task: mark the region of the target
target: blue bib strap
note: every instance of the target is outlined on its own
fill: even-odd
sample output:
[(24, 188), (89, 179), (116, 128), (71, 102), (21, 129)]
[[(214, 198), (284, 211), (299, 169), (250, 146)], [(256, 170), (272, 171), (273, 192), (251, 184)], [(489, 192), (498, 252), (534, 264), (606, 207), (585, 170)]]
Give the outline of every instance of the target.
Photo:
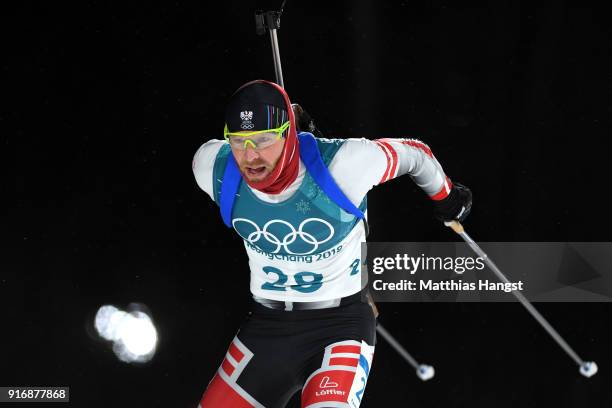
[(322, 160), (315, 138), (311, 133), (305, 132), (298, 133), (300, 157), (310, 175), (318, 186), (328, 195), (330, 199), (343, 209), (358, 218), (366, 220), (363, 212), (349, 200), (338, 186), (332, 177), (327, 167)]
[[(351, 202), (337, 185), (323, 161), (315, 139), (311, 133), (305, 132), (298, 133), (300, 157), (310, 175), (321, 190), (327, 194), (330, 199), (347, 212), (352, 214), (356, 217), (365, 221), (365, 214)], [(223, 220), (226, 226), (233, 229), (232, 220), (232, 211), (236, 195), (238, 191), (242, 178), (237, 165), (231, 153), (228, 158), (223, 178), (220, 195), (220, 209)]]
[(223, 220), (226, 226), (233, 229), (232, 220), (232, 212), (233, 206), (242, 178), (232, 153), (230, 153), (226, 165), (220, 192), (220, 209)]

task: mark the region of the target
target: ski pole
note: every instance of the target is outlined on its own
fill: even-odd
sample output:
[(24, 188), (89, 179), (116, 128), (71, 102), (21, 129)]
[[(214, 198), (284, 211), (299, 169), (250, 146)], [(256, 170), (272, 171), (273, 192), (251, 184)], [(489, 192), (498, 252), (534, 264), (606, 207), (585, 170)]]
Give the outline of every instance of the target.
[[(598, 368), (595, 362), (582, 360), (578, 355), (562, 337), (535, 308), (524, 296), (520, 291), (512, 290), (512, 294), (516, 297), (529, 312), (557, 343), (576, 363), (579, 367), (579, 372), (586, 377), (591, 377), (597, 373)], [(462, 224), (457, 221), (452, 221), (443, 223), (447, 226), (463, 238), (463, 239), (478, 256), (482, 258), (487, 265), (503, 283), (510, 283), (506, 277), (495, 264), (471, 237), (466, 233)]]
[(425, 364), (420, 364), (406, 351), (402, 345), (398, 343), (396, 339), (379, 323), (378, 322), (376, 330), (379, 334), (391, 345), (394, 350), (416, 370), (416, 373), (419, 378), (424, 381), (431, 379), (434, 375), (435, 371), (433, 367)]

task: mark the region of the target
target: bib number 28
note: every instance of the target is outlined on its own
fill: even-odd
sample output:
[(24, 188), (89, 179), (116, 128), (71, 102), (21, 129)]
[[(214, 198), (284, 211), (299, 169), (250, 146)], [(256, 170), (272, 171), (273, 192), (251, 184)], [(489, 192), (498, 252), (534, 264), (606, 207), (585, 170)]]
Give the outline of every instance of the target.
[(289, 286), (285, 286), (289, 278), (289, 277), (278, 268), (270, 266), (264, 266), (263, 271), (268, 275), (272, 274), (277, 276), (277, 280), (273, 282), (266, 282), (260, 287), (265, 290), (282, 291), (286, 291), (287, 287), (293, 290), (304, 293), (310, 293), (319, 289), (322, 285), (323, 274), (305, 271), (303, 272), (296, 273), (293, 277), (295, 284), (290, 284)]

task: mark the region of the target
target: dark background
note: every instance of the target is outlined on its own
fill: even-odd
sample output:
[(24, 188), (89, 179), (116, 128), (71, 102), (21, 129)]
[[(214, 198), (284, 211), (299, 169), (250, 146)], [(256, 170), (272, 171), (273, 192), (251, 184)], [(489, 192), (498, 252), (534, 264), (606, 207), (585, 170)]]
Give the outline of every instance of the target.
[[(222, 137), (224, 104), (241, 83), (258, 78), (275, 79), (268, 37), (255, 36), (253, 13), (256, 8), (275, 9), (281, 2), (224, 1), (215, 3), (177, 1), (157, 4), (22, 2), (20, 8), (2, 12), (3, 96), (1, 149), (6, 178), (2, 185), (2, 229), (7, 238), (0, 261), (0, 385), (70, 385), (73, 407), (194, 407), (246, 313), (249, 268), (241, 241), (223, 225), (216, 205), (197, 187), (191, 171), (192, 154), (208, 139)], [(414, 137), (428, 144), (450, 177), (472, 188), (475, 204), (465, 226), (477, 241), (610, 241), (609, 148), (612, 78), (609, 13), (581, 1), (410, 2), (316, 1), (288, 0), (279, 36), (286, 88), (292, 100), (305, 106), (327, 137)], [(540, 304), (536, 305), (584, 359), (598, 361), (601, 373), (588, 380), (519, 304), (387, 304), (381, 304), (381, 321), (416, 358), (436, 366), (436, 378), (423, 384), (383, 340), (379, 341), (363, 407), (599, 407), (612, 405), (610, 303)], [(456, 241), (457, 237), (433, 219), (428, 200), (407, 176), (382, 185), (369, 194), (371, 241)], [(141, 367), (118, 362), (109, 348), (92, 334), (92, 319), (99, 306), (110, 303), (124, 308), (131, 302), (142, 302), (150, 308), (161, 335), (157, 356)]]

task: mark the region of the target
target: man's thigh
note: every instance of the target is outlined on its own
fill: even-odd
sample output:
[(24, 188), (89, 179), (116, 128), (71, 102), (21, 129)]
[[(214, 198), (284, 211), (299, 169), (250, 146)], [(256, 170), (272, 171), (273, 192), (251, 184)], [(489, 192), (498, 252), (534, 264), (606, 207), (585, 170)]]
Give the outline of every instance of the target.
[(358, 408), (362, 400), (373, 359), (374, 351), (374, 346), (363, 341), (345, 340), (335, 342), (326, 346), (320, 359), (314, 359), (320, 362), (313, 366), (314, 370), (310, 373), (303, 386), (301, 397), (301, 408), (346, 407)]
[(209, 384), (200, 403), (200, 408), (271, 408), (284, 407), (293, 394), (299, 390), (296, 376), (274, 349), (256, 339), (240, 339), (240, 332), (233, 340), (223, 360), (214, 377)]

